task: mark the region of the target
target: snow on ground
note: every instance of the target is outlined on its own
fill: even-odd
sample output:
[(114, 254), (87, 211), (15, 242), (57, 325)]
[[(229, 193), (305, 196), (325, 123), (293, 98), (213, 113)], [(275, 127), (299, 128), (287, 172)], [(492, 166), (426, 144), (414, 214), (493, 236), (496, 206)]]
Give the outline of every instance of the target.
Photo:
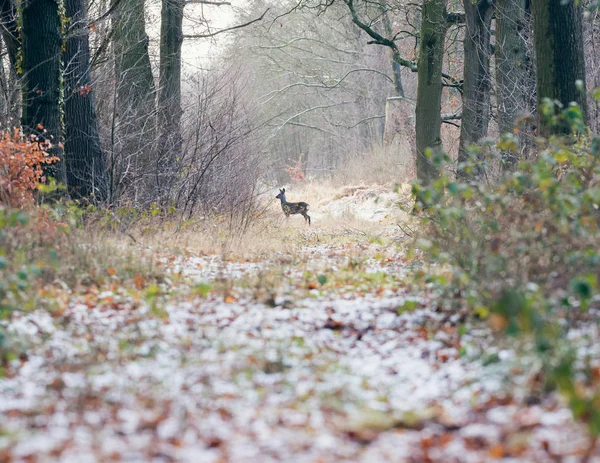
[[(17, 314), (3, 323), (13, 342), (27, 347), (28, 356), (12, 360), (4, 377), (0, 377), (0, 462), (188, 462), (192, 463), (319, 462), (579, 462), (589, 442), (559, 397), (531, 398), (527, 386), (536, 363), (523, 363), (510, 346), (499, 346), (486, 326), (461, 327), (462, 313), (448, 313), (432, 293), (417, 293), (404, 279), (416, 269), (400, 253), (381, 245), (365, 243), (328, 244), (314, 241), (289, 253), (275, 253), (265, 261), (237, 261), (216, 255), (190, 254), (168, 258), (168, 266), (176, 283), (162, 285), (158, 294), (149, 299), (139, 292), (116, 289), (73, 297), (62, 315), (53, 318), (46, 310)], [(322, 214), (334, 215), (350, 210), (364, 220), (375, 221), (393, 208), (397, 197), (358, 188), (318, 207)], [(198, 294), (194, 289), (201, 282), (210, 294)], [(485, 361), (495, 355), (500, 362)], [(318, 225), (309, 232), (319, 234)]]
[(260, 267), (259, 263), (251, 262), (234, 262), (225, 260), (221, 257), (216, 255), (202, 255), (198, 256), (183, 257), (181, 255), (169, 264), (170, 271), (175, 274), (181, 275), (199, 282), (202, 281), (210, 281), (219, 278), (223, 278), (238, 279), (256, 273)]
[(407, 196), (410, 191), (409, 185), (405, 185), (399, 188), (399, 192), (393, 192), (386, 188), (362, 185), (360, 186), (342, 188), (334, 198), (321, 201), (319, 209), (320, 212), (334, 218), (352, 217), (356, 219), (368, 222), (381, 222), (386, 221), (404, 216), (401, 208), (407, 200)]
[[(569, 412), (555, 401), (527, 406), (507, 395), (499, 374), (460, 354), (460, 346), (485, 346), (486, 331), (457, 338), (456, 319), (436, 310), (431, 299), (387, 286), (380, 294), (297, 289), (299, 274), (290, 273), (282, 292), (293, 298), (293, 304), (266, 305), (239, 290), (234, 301), (226, 303), (221, 296), (171, 298), (157, 317), (148, 303), (117, 292), (98, 293), (93, 301), (74, 300), (59, 320), (42, 311), (15, 316), (8, 326), (9, 332), (29, 347), (28, 359), (13, 361), (14, 373), (0, 380), (0, 461), (78, 462), (127, 461), (235, 462), (454, 461), (477, 462), (506, 457), (503, 461), (555, 461), (556, 455), (575, 454), (582, 445), (583, 434), (573, 423)], [(228, 264), (211, 257), (199, 266), (211, 273), (196, 274), (198, 260), (190, 259), (190, 278), (215, 279)], [(367, 273), (398, 272), (398, 263), (367, 262)], [(314, 249), (316, 255), (329, 256), (331, 270), (344, 265), (332, 247)], [(240, 263), (228, 275), (245, 275), (256, 267)], [(417, 307), (397, 315), (407, 300), (414, 301)]]

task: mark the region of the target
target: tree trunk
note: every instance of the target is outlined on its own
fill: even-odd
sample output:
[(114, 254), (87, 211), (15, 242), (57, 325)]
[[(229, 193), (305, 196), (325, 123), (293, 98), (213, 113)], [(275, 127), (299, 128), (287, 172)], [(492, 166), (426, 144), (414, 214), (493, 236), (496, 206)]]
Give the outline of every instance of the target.
[(85, 0), (65, 0), (65, 14), (70, 19), (63, 59), (65, 74), (65, 127), (66, 131), (65, 144), (65, 156), (68, 187), (72, 197), (92, 199), (102, 202), (106, 200), (108, 189), (108, 179), (105, 161), (101, 147), (95, 110), (90, 71), (90, 51)]
[(442, 149), (440, 130), (441, 126), (441, 108), (442, 72), (445, 38), (447, 28), (445, 0), (424, 0), (422, 10), (420, 54), (418, 64), (418, 84), (416, 108), (416, 124), (417, 176), (424, 184), (428, 184), (438, 176), (438, 168), (431, 158), (426, 156), (426, 151), (429, 147), (434, 153)]
[[(470, 145), (474, 144), (487, 135), (490, 113), (490, 91), (491, 87), (490, 64), (491, 46), (490, 42), (491, 32), (491, 23), (493, 8), (491, 0), (464, 0), (466, 28), (464, 42), (464, 64), (463, 103), (459, 152), (458, 161), (463, 163), (469, 159), (468, 149)], [(480, 176), (483, 172), (479, 171), (474, 174)]]
[(61, 48), (62, 43), (61, 26), (58, 3), (54, 0), (30, 0), (22, 3), (22, 67), (23, 73), (22, 102), (22, 123), (26, 133), (38, 135), (40, 142), (51, 142), (50, 154), (62, 158), (59, 162), (46, 169), (46, 173), (61, 183), (66, 184), (66, 174), (61, 141), (61, 103), (63, 93), (60, 82)]
[(14, 0), (0, 0), (0, 25), (2, 28), (2, 37), (6, 46), (10, 62), (13, 70), (16, 70), (17, 62), (17, 57), (20, 44), (19, 43), (17, 23), (17, 12), (16, 5)]
[[(545, 98), (558, 101), (565, 107), (574, 101), (578, 104), (586, 117), (587, 107), (585, 89), (585, 68), (583, 50), (582, 23), (582, 2), (558, 0), (532, 0), (532, 10), (534, 25), (534, 38), (536, 58), (537, 80), (538, 133), (543, 136), (558, 132), (564, 133), (570, 129), (566, 127), (550, 127), (542, 115), (542, 103)], [(583, 85), (582, 90), (577, 88), (576, 81), (580, 81)]]
[[(530, 100), (535, 90), (534, 74), (531, 52), (528, 48), (528, 41), (531, 36), (531, 18), (529, 0), (497, 0), (496, 9), (496, 30), (495, 53), (497, 89), (496, 94), (498, 113), (498, 123), (500, 133), (512, 132), (516, 116), (520, 114), (530, 114), (531, 108)], [(518, 160), (513, 153), (503, 153), (503, 168), (511, 169)]]
[[(401, 68), (400, 62), (394, 54), (398, 54), (397, 49), (391, 49), (392, 53), (391, 61), (394, 81), (394, 85), (396, 94), (395, 96), (403, 97), (405, 96), (402, 83)], [(391, 40), (393, 37), (393, 31), (391, 23), (387, 9), (382, 5), (380, 9), (382, 14), (384, 27), (386, 36)]]
[[(145, 0), (113, 0), (112, 4), (115, 8), (113, 14), (113, 49), (115, 57), (115, 74), (117, 89), (117, 135), (119, 139), (119, 156), (124, 171), (129, 173), (125, 183), (132, 187), (137, 199), (150, 200), (151, 192), (148, 192), (148, 178), (152, 175), (154, 167), (152, 163), (155, 157), (156, 129), (155, 89), (148, 49), (149, 40), (145, 30)], [(147, 198), (139, 198), (139, 194), (149, 193)]]
[[(20, 118), (21, 111), (20, 98), (21, 87), (17, 77), (17, 63), (18, 51), (20, 47), (20, 39), (18, 39), (17, 25), (15, 15), (14, 4), (10, 1), (0, 1), (0, 27), (2, 27), (2, 40), (0, 58), (0, 88), (2, 95), (0, 99), (1, 103), (0, 116), (0, 124), (5, 128), (13, 127)], [(8, 59), (8, 65), (5, 64), (5, 55)], [(7, 4), (11, 7), (6, 9)]]
[(183, 13), (185, 0), (162, 0), (160, 52), (160, 67), (158, 104), (160, 135), (159, 144), (158, 171), (160, 175), (158, 186), (161, 197), (167, 195), (174, 179), (177, 160), (181, 157), (182, 143), (181, 129), (180, 125), (182, 112), (181, 103), (181, 51), (183, 39)]

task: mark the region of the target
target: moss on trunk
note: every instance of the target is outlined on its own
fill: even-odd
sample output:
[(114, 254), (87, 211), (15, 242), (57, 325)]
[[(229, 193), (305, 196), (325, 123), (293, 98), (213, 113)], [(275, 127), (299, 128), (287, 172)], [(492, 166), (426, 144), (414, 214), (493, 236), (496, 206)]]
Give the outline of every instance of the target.
[(416, 125), (417, 175), (422, 182), (426, 184), (434, 180), (438, 174), (438, 168), (426, 154), (426, 149), (431, 148), (434, 152), (442, 149), (440, 130), (441, 130), (441, 108), (442, 72), (445, 38), (447, 27), (445, 0), (423, 0), (420, 42), (420, 53), (418, 63), (418, 84), (416, 108)]

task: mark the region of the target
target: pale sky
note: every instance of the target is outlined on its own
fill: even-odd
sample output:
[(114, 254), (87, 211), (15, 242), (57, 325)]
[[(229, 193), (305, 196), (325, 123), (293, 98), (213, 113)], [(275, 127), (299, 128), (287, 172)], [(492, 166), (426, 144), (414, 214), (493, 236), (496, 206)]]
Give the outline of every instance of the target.
[[(212, 32), (222, 29), (235, 24), (235, 11), (239, 11), (247, 2), (243, 0), (229, 0), (232, 5), (213, 6), (198, 4), (189, 4), (185, 7), (184, 18), (184, 34), (204, 34), (208, 32), (207, 21)], [(191, 39), (185, 39), (182, 48), (182, 55), (184, 72), (191, 72), (196, 69), (208, 66), (211, 58), (218, 54), (219, 50), (228, 39), (229, 33), (224, 33), (213, 38)], [(151, 41), (152, 53), (158, 58), (158, 43), (160, 31), (160, 18), (161, 0), (149, 0), (147, 4), (147, 26)]]

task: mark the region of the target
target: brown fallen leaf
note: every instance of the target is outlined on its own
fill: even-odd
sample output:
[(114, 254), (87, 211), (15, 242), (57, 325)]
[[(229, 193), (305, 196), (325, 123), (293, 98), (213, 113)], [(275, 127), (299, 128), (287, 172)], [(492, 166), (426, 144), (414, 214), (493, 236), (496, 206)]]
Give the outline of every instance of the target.
[(500, 443), (498, 443), (491, 446), (488, 452), (488, 454), (491, 458), (495, 459), (499, 459), (503, 457), (505, 455), (505, 451), (504, 446)]

